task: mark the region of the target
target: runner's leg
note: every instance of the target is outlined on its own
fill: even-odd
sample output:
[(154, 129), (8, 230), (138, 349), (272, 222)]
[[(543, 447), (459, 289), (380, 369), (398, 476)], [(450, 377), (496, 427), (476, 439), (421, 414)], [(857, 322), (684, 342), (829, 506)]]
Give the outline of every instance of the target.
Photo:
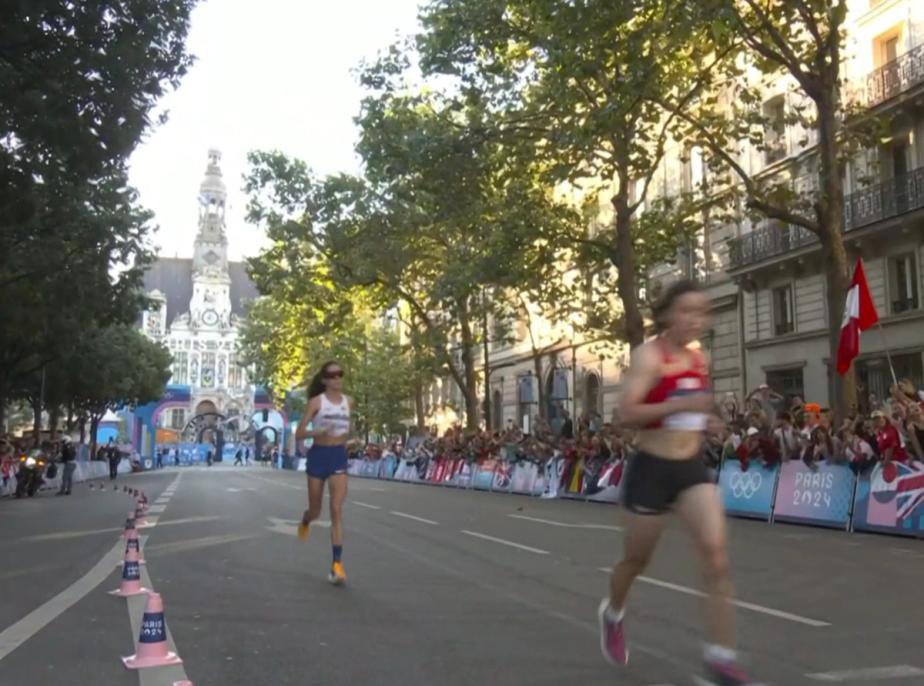
[(649, 515), (629, 514), (628, 524), (626, 528), (623, 559), (613, 568), (610, 581), (610, 606), (615, 612), (620, 612), (624, 609), (627, 595), (634, 580), (648, 565), (666, 523), (666, 515)]
[(735, 615), (732, 603), (734, 590), (729, 571), (729, 563), (727, 546), (726, 520), (718, 489), (714, 484), (699, 484), (684, 491), (677, 500), (676, 512), (690, 532), (701, 559), (707, 596), (707, 630), (710, 643), (733, 650), (735, 646)]

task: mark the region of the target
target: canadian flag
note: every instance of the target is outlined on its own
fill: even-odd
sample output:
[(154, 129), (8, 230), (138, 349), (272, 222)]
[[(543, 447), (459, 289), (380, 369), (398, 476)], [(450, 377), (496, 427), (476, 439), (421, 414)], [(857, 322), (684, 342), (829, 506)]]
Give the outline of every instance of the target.
[(837, 370), (840, 375), (844, 375), (849, 369), (853, 359), (857, 357), (860, 351), (860, 333), (868, 329), (877, 323), (879, 319), (868, 286), (863, 265), (862, 258), (858, 258), (851, 285), (848, 291), (837, 356)]

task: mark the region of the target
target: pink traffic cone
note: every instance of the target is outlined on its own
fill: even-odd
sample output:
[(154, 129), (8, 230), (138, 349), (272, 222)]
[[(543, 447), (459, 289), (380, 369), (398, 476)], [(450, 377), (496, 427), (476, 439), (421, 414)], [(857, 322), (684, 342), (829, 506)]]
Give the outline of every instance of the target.
[(143, 511), (139, 505), (135, 510), (134, 515), (136, 527), (142, 527), (147, 526), (147, 522)]
[(122, 568), (122, 580), (120, 588), (109, 593), (122, 597), (127, 597), (139, 595), (152, 592), (150, 590), (141, 586), (140, 577), (140, 568), (137, 551), (127, 549)]
[(128, 536), (128, 532), (135, 529), (136, 525), (135, 517), (133, 512), (129, 512), (124, 527), (123, 535), (126, 539)]
[(142, 565), (146, 564), (143, 554), (140, 547), (140, 540), (135, 529), (132, 529), (127, 532), (126, 537), (127, 541), (126, 546), (126, 557), (130, 550), (134, 550), (137, 554), (138, 558), (138, 563)]
[(166, 625), (162, 600), (160, 595), (152, 592), (148, 596), (135, 656), (121, 658), (128, 669), (140, 669), (178, 664), (182, 662), (178, 655), (168, 650), (167, 640)]
[(95, 490), (94, 484), (91, 482), (89, 485), (89, 489), (91, 490)]

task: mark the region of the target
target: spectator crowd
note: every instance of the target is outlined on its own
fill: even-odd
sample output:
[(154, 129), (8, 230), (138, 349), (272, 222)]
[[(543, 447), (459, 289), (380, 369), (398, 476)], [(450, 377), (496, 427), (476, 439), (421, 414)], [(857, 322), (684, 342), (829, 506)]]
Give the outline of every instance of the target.
[[(786, 398), (763, 384), (741, 401), (731, 392), (721, 398), (703, 450), (703, 459), (714, 469), (724, 460), (738, 460), (745, 471), (757, 462), (768, 466), (797, 459), (814, 469), (820, 463), (848, 465), (858, 475), (878, 463), (924, 461), (924, 394), (908, 379), (902, 379), (890, 389), (889, 397), (880, 400), (864, 393), (863, 411), (856, 407), (844, 417), (837, 417), (832, 410), (797, 396)], [(560, 457), (571, 463), (582, 459), (585, 470), (633, 455), (636, 431), (621, 425), (615, 412), (610, 422), (603, 422), (598, 414), (583, 414), (575, 424), (566, 413), (559, 412), (556, 426), (537, 416), (529, 424), (533, 429), (528, 435), (510, 420), (502, 431), (466, 430), (456, 425), (440, 435), (435, 428), (423, 435), (412, 435), (406, 442), (395, 436), (383, 445), (366, 446), (366, 455), (373, 458), (388, 454), (409, 460), (415, 457), (462, 459), (473, 463), (489, 459), (526, 460), (541, 464)]]

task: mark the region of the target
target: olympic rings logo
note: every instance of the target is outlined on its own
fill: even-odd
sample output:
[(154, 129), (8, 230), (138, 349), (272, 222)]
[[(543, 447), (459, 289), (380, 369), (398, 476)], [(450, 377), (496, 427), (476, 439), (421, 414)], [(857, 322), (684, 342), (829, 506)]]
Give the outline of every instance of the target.
[(750, 499), (759, 491), (762, 484), (762, 477), (760, 473), (754, 472), (736, 473), (731, 475), (730, 484), (733, 495), (737, 498)]

